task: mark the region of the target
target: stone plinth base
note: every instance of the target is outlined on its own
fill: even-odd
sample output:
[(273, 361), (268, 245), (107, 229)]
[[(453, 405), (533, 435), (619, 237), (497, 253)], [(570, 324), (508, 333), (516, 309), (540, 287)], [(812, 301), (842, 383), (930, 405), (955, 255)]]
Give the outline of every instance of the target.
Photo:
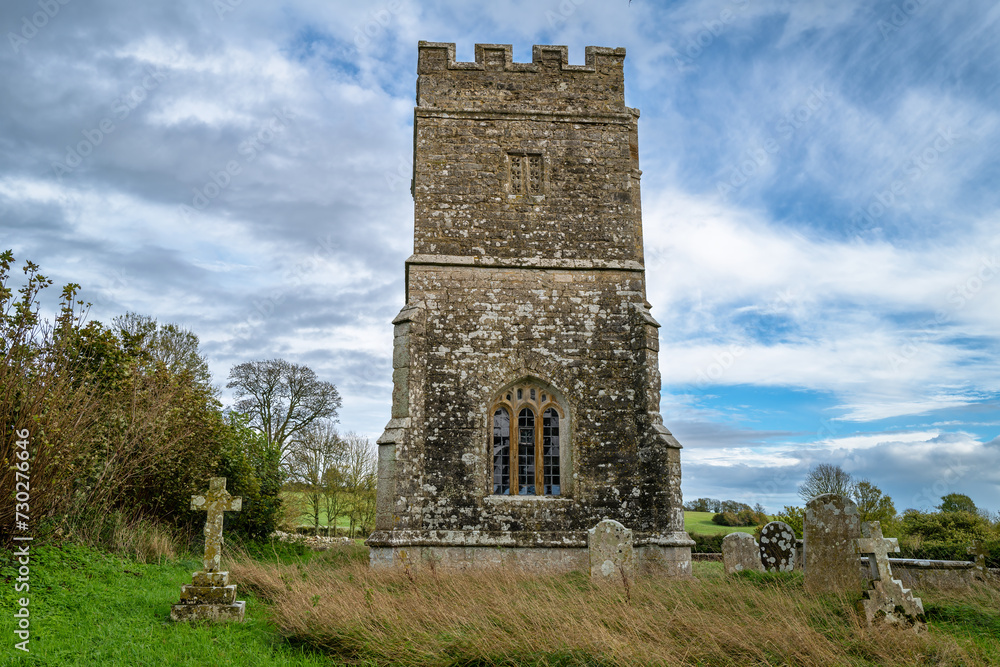
[(183, 585), (180, 602), (171, 606), (171, 619), (175, 621), (197, 621), (202, 620), (223, 622), (228, 621), (244, 621), (245, 601), (235, 601), (237, 585), (228, 583), (228, 571), (199, 571), (192, 574), (192, 585)]
[[(590, 570), (590, 558), (585, 531), (559, 534), (518, 534), (488, 535), (458, 531), (438, 531), (422, 533), (418, 531), (383, 532), (374, 533), (367, 542), (370, 549), (370, 567), (375, 568), (408, 567), (433, 567), (448, 570), (482, 569), (493, 567), (509, 567), (528, 572), (546, 573)], [(634, 543), (635, 564), (638, 573), (681, 578), (692, 577), (690, 548), (693, 542), (684, 532), (661, 535), (635, 534)]]
[(233, 621), (240, 622), (244, 621), (245, 607), (245, 601), (237, 601), (232, 604), (175, 604), (171, 606), (171, 620), (176, 621), (201, 621), (224, 622)]

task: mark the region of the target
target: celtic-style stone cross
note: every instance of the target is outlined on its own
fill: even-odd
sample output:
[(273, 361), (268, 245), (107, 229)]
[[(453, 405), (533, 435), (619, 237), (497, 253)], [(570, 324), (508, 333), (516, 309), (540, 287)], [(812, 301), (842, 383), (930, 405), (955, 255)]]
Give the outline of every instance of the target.
[(864, 592), (864, 599), (859, 602), (859, 607), (865, 615), (869, 626), (878, 621), (883, 621), (893, 624), (912, 627), (918, 632), (926, 630), (922, 599), (913, 597), (909, 589), (903, 588), (901, 580), (893, 579), (888, 556), (889, 551), (899, 552), (898, 541), (894, 538), (883, 538), (879, 521), (864, 522), (861, 527), (862, 537), (854, 539), (855, 552), (861, 555), (868, 555), (872, 579), (870, 589)]
[(226, 478), (222, 477), (210, 478), (210, 487), (208, 493), (203, 496), (192, 496), (191, 510), (205, 510), (208, 514), (204, 531), (205, 537), (205, 549), (203, 563), (205, 572), (214, 572), (220, 569), (223, 538), (223, 520), (225, 511), (241, 511), (242, 497), (232, 497), (226, 490)]

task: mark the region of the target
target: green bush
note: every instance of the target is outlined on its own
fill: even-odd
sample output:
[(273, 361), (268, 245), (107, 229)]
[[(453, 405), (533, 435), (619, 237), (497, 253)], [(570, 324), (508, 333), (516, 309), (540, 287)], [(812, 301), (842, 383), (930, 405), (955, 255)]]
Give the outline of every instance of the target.
[[(890, 554), (890, 557), (938, 560), (948, 560), (967, 561), (973, 558), (967, 551), (972, 541), (927, 541), (905, 537), (900, 539), (900, 553)], [(988, 551), (987, 567), (1000, 568), (1000, 540), (995, 539), (982, 542)]]
[(712, 520), (715, 524), (724, 526), (735, 527), (755, 526), (767, 523), (768, 519), (767, 515), (761, 512), (746, 507), (738, 512), (728, 511), (722, 512), (713, 516)]
[(718, 525), (734, 527), (735, 526), (739, 526), (739, 519), (735, 513), (727, 511), (715, 514), (712, 519), (712, 522)]
[(803, 536), (803, 531), (805, 515), (805, 510), (803, 507), (789, 506), (785, 506), (782, 511), (775, 516), (775, 520), (784, 522), (790, 526), (795, 533), (796, 537), (801, 539)]
[(978, 514), (967, 511), (955, 511), (928, 513), (911, 509), (904, 512), (900, 527), (900, 535), (918, 537), (925, 541), (967, 543), (974, 539), (989, 539), (995, 535), (996, 529), (989, 520)]
[(721, 534), (710, 535), (691, 533), (690, 537), (696, 544), (692, 547), (692, 553), (721, 553), (722, 549), (722, 542), (725, 536)]
[(242, 506), (240, 512), (225, 513), (225, 529), (240, 537), (244, 541), (263, 541), (276, 529), (281, 503), (280, 495), (282, 479), (276, 452), (269, 452), (263, 442), (263, 436), (249, 427), (245, 417), (237, 413), (231, 413), (227, 422), (227, 437), (222, 449), (221, 460), (215, 474), (227, 477), (227, 487), (233, 495), (242, 497)]

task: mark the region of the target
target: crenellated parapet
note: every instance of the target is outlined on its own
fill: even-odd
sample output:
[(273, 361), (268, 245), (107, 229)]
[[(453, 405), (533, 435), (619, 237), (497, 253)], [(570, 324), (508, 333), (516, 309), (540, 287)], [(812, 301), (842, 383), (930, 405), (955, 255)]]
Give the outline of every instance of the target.
[(624, 113), (624, 48), (586, 47), (586, 65), (570, 65), (567, 46), (534, 45), (531, 63), (513, 63), (512, 46), (501, 44), (475, 44), (475, 62), (455, 62), (455, 44), (420, 41), (419, 45), (417, 106), (421, 108), (512, 111), (543, 107), (555, 112)]

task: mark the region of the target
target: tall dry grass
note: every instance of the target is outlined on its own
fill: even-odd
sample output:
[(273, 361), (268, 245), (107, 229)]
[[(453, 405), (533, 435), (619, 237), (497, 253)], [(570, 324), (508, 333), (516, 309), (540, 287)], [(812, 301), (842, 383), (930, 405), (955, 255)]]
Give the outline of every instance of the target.
[(595, 585), (582, 573), (538, 577), (502, 569), (470, 573), (371, 571), (363, 561), (336, 568), (322, 560), (291, 566), (264, 564), (243, 559), (231, 567), (234, 579), (273, 603), (273, 617), (284, 636), (321, 648), (340, 661), (394, 665), (807, 665), (967, 665), (988, 664), (975, 650), (946, 637), (862, 626), (849, 599), (806, 597), (799, 578), (709, 578), (684, 582), (654, 577), (640, 578), (625, 589), (621, 584)]

